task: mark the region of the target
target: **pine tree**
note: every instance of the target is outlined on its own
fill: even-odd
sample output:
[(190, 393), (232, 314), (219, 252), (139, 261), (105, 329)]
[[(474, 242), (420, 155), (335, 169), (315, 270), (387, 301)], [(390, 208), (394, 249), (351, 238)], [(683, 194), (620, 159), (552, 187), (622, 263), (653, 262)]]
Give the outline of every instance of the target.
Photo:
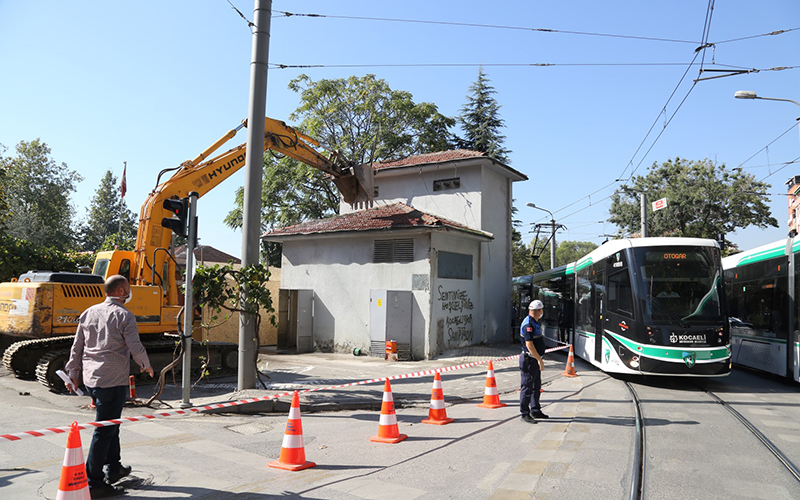
[[(92, 251), (112, 248), (116, 245), (119, 249), (132, 249), (134, 244), (137, 226), (135, 215), (124, 203), (120, 204), (120, 192), (116, 178), (109, 169), (105, 174), (87, 209), (87, 218), (82, 227), (81, 236), (81, 245), (83, 250)], [(120, 217), (122, 217), (122, 230), (120, 234)]]
[(505, 163), (510, 163), (507, 155), (511, 152), (502, 146), (506, 137), (499, 132), (505, 126), (504, 121), (499, 114), (500, 106), (493, 96), (496, 92), (489, 82), (481, 66), (477, 79), (470, 88), (466, 104), (461, 108), (458, 120), (466, 136), (460, 140), (460, 148), (483, 152), (492, 157)]

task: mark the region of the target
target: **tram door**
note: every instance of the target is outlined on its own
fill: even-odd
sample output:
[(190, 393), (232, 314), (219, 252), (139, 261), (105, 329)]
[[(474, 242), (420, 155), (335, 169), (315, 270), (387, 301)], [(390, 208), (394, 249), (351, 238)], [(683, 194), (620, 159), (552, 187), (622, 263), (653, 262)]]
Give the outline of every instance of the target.
[(598, 363), (602, 363), (602, 352), (604, 329), (605, 286), (604, 283), (604, 270), (598, 270), (595, 276), (592, 285), (593, 291), (592, 295), (595, 301), (594, 308), (595, 345), (595, 359)]

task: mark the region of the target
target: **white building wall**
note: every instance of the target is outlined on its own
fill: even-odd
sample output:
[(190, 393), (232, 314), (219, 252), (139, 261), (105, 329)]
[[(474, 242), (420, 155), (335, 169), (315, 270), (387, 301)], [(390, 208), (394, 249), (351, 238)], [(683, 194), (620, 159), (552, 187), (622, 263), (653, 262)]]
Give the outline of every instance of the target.
[(483, 209), (481, 213), (481, 228), (493, 234), (494, 239), (484, 244), (481, 263), (483, 289), (482, 304), (485, 312), (484, 321), (484, 341), (488, 343), (506, 342), (512, 339), (511, 312), (511, 287), (512, 277), (511, 244), (511, 216), (512, 184), (511, 180), (495, 171), (484, 168), (482, 185)]
[[(418, 210), (448, 219), (474, 229), (489, 230), (481, 227), (482, 185), (481, 165), (472, 159), (469, 164), (457, 163), (448, 163), (436, 168), (428, 166), (420, 172), (419, 168), (409, 167), (398, 170), (380, 171), (376, 174), (375, 184), (378, 188), (378, 195), (375, 200), (375, 205), (380, 206), (402, 202)], [(433, 181), (451, 178), (460, 178), (460, 188), (433, 192)], [(340, 203), (340, 213), (350, 213), (354, 211), (347, 203)]]
[[(401, 202), (421, 211), (446, 218), (471, 228), (492, 233), (494, 240), (485, 244), (480, 258), (481, 288), (474, 299), (483, 312), (482, 322), (475, 325), (475, 343), (491, 343), (508, 341), (512, 338), (511, 325), (511, 281), (512, 277), (511, 230), (512, 181), (501, 167), (492, 166), (491, 160), (480, 158), (445, 163), (440, 165), (425, 165), (421, 168), (409, 167), (376, 172), (375, 183), (378, 188), (378, 195), (375, 200), (375, 205), (385, 205)], [(459, 189), (433, 191), (434, 180), (460, 178)], [(348, 213), (354, 210), (343, 202), (340, 206), (341, 213)]]
[[(412, 283), (416, 283), (412, 315), (412, 355), (414, 359), (426, 358), (426, 338), (430, 323), (430, 286), (424, 287), (430, 276), (430, 236), (426, 233), (414, 233), (407, 231), (339, 236), (309, 237), (289, 239), (283, 242), (281, 289), (312, 289), (315, 295), (314, 304), (313, 337), (315, 349), (327, 352), (350, 352), (357, 347), (365, 351), (370, 347), (369, 318), (370, 290), (412, 290)], [(373, 263), (374, 239), (381, 239), (414, 237), (414, 263)]]
[[(430, 357), (452, 348), (478, 344), (482, 341), (482, 327), (484, 319), (484, 310), (481, 306), (481, 285), (480, 272), (482, 243), (476, 240), (453, 236), (457, 233), (434, 233), (432, 237), (431, 268), (431, 330), (428, 356)], [(440, 251), (472, 255), (472, 279), (444, 279), (438, 277), (438, 255)]]

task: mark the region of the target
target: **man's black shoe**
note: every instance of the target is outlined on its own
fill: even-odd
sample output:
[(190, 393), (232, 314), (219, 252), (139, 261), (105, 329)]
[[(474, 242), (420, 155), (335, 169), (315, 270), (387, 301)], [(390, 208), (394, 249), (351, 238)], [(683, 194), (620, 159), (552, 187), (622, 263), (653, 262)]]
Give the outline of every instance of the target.
[(106, 479), (108, 483), (113, 484), (117, 482), (121, 479), (129, 475), (132, 470), (132, 466), (121, 466), (119, 469), (113, 472), (109, 471), (110, 472), (106, 475)]
[(549, 416), (545, 414), (540, 410), (536, 411), (532, 411), (531, 414), (532, 417), (542, 419), (547, 419), (550, 417)]
[(93, 500), (101, 498), (109, 498), (119, 496), (125, 494), (125, 489), (119, 486), (115, 486), (107, 483), (104, 483), (98, 486), (90, 488), (90, 495)]
[(536, 422), (535, 418), (533, 417), (529, 414), (523, 414), (522, 416), (521, 414), (521, 419), (526, 422), (529, 423), (535, 424)]

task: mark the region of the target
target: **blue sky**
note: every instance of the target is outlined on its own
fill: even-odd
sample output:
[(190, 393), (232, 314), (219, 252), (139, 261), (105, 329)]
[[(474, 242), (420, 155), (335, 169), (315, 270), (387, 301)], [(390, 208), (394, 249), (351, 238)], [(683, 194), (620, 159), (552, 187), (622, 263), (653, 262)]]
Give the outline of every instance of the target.
[[(332, 18), (287, 17), (276, 13), (271, 22), (270, 62), (289, 65), (322, 65), (330, 67), (270, 70), (268, 77), (267, 116), (286, 121), (300, 100), (286, 85), (301, 72), (316, 80), (374, 73), (395, 89), (411, 91), (416, 102), (434, 102), (443, 114), (457, 116), (481, 63), (497, 93), (512, 165), (531, 179), (514, 185), (519, 217), (527, 225), (550, 218), (545, 213), (525, 207), (527, 201), (550, 210), (568, 229), (557, 238), (601, 242), (602, 234), (616, 231), (606, 220), (612, 186), (595, 193), (601, 187), (669, 158), (712, 159), (731, 167), (739, 167), (772, 184), (770, 206), (781, 227), (767, 230), (749, 228), (727, 237), (745, 249), (783, 238), (786, 232), (785, 180), (800, 172), (800, 163), (782, 165), (800, 157), (797, 127), (771, 143), (796, 122), (800, 109), (790, 103), (734, 100), (735, 90), (754, 90), (761, 96), (800, 100), (800, 68), (744, 74), (694, 83), (700, 65), (693, 66), (678, 86), (703, 37), (708, 3), (697, 0), (650, 2), (578, 0), (570, 2), (407, 1), (403, 2), (274, 0), (273, 10), (334, 16), (424, 20), (501, 26), (480, 27)], [(119, 177), (127, 160), (128, 205), (137, 214), (159, 171), (191, 158), (247, 116), (251, 32), (227, 0), (111, 2), (13, 1), (0, 1), (0, 56), (5, 74), (0, 80), (0, 141), (11, 155), (18, 141), (40, 138), (52, 148), (52, 157), (85, 176), (73, 198), (80, 218), (108, 168)], [(706, 69), (800, 67), (800, 3), (793, 0), (740, 1), (720, 0), (714, 3), (707, 40), (714, 43), (791, 28), (789, 33), (715, 44), (698, 57)], [(228, 229), (222, 222), (244, 177), (241, 171), (199, 201), (201, 243), (241, 256), (241, 232)], [(252, 0), (230, 0), (252, 20)], [(671, 42), (565, 32), (624, 35), (675, 40)], [(609, 65), (605, 64), (680, 63), (675, 65)], [(246, 141), (242, 131), (229, 146)], [(556, 32), (509, 28), (547, 28)]]

